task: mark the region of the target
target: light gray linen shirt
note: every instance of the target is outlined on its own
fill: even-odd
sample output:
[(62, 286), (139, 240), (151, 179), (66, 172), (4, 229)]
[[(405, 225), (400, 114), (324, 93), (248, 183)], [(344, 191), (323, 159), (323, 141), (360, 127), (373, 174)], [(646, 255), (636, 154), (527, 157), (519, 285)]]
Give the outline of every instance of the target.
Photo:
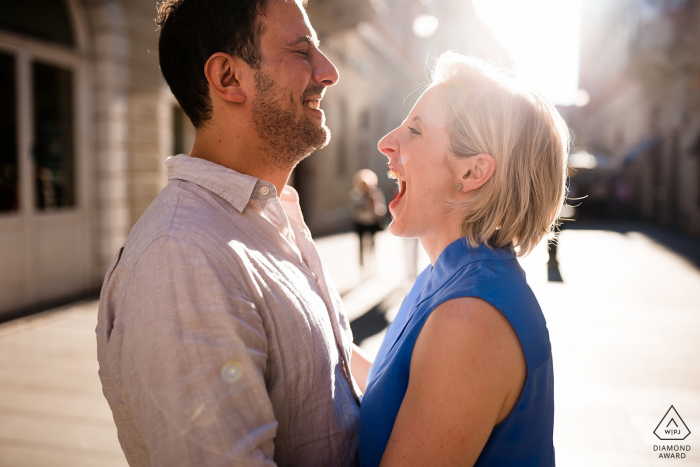
[(287, 186), (278, 198), (274, 185), (201, 159), (180, 155), (168, 158), (169, 183), (142, 216), (109, 267), (102, 290), (96, 331), (100, 379), (118, 430), (119, 439), (130, 466), (357, 466), (359, 421), (358, 389), (349, 372), (352, 336), (341, 301), (324, 268), (301, 213), (296, 192)]

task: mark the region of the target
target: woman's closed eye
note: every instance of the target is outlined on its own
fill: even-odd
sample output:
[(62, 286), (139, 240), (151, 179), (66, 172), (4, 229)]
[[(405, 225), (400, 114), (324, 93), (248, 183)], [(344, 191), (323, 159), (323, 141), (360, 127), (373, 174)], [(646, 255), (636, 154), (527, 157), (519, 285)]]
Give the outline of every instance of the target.
[(407, 127), (411, 133), (411, 134), (416, 135), (421, 135), (421, 132), (419, 131), (415, 128), (408, 126), (410, 127)]

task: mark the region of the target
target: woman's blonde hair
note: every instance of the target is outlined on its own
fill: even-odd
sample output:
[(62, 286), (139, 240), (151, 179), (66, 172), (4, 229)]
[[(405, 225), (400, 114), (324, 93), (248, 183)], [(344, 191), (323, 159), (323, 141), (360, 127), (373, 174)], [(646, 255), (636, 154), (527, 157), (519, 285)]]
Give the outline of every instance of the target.
[(450, 201), (454, 206), (465, 213), (461, 232), (472, 247), (482, 243), (498, 248), (511, 246), (518, 249), (519, 256), (529, 253), (541, 239), (552, 231), (564, 202), (566, 193), (566, 168), (569, 146), (569, 132), (567, 126), (554, 106), (539, 94), (522, 88), (508, 72), (475, 58), (464, 56), (449, 51), (440, 56), (433, 71), (431, 86), (440, 88), (447, 93), (449, 148), (450, 156), (461, 158), (486, 153), (494, 157), (497, 167), (491, 178), (467, 201)]

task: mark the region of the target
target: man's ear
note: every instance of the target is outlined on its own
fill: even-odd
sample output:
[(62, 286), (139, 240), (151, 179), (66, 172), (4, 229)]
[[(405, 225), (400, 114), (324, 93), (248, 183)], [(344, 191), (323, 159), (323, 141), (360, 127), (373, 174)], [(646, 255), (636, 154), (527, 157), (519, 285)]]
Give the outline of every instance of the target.
[(241, 75), (245, 73), (243, 62), (226, 53), (218, 52), (209, 57), (204, 67), (204, 72), (210, 87), (210, 90), (224, 100), (233, 103), (242, 103), (246, 101), (246, 95), (241, 83)]
[(494, 157), (489, 154), (484, 153), (461, 159), (457, 165), (458, 169), (456, 178), (458, 179), (456, 183), (463, 187), (459, 190), (465, 193), (476, 190), (485, 184), (493, 175), (496, 169), (496, 162)]

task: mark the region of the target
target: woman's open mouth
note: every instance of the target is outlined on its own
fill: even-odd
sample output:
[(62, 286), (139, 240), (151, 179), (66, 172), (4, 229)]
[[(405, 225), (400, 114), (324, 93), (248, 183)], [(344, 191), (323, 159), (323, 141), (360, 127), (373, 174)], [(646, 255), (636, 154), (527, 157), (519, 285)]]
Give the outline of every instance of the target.
[(397, 181), (399, 192), (395, 199), (389, 203), (390, 208), (391, 207), (398, 203), (398, 202), (406, 192), (406, 181), (404, 176), (397, 170), (391, 167), (387, 174), (390, 179), (394, 179)]

